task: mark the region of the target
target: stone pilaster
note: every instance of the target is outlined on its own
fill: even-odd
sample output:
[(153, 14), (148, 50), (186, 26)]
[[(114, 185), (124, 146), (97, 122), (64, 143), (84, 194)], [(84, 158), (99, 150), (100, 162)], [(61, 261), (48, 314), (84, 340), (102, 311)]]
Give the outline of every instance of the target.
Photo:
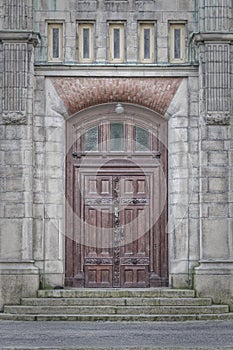
[(219, 1), (202, 0), (199, 4), (199, 24), (200, 32), (195, 35), (195, 42), (198, 47), (200, 68), (199, 72), (200, 92), (200, 142), (199, 147), (200, 157), (200, 265), (195, 270), (195, 287), (199, 295), (211, 295), (215, 302), (227, 302), (232, 305), (233, 283), (233, 257), (232, 234), (232, 214), (230, 210), (232, 200), (230, 196), (230, 179), (232, 179), (232, 169), (230, 165), (232, 130), (230, 126), (232, 122), (232, 108), (231, 104), (232, 84), (232, 70), (231, 63), (233, 36), (230, 32), (231, 1)]
[(231, 17), (231, 0), (199, 0), (199, 28), (200, 32), (224, 32), (229, 30)]
[(33, 144), (32, 139), (33, 127), (34, 56), (34, 47), (38, 44), (39, 36), (33, 32), (32, 12), (33, 0), (11, 1), (5, 0), (1, 6), (0, 55), (1, 76), (0, 85), (1, 102), (0, 107), (0, 119), (1, 141), (0, 149), (1, 157), (1, 168), (0, 237), (0, 309), (4, 303), (11, 303), (18, 302), (21, 296), (34, 295), (39, 286), (38, 269), (34, 267), (33, 254), (33, 190), (32, 186), (33, 166)]

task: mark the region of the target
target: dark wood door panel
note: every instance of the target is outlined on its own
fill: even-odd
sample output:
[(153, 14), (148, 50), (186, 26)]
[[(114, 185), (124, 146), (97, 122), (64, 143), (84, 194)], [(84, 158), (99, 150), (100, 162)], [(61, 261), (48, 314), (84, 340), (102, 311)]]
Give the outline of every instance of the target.
[[(148, 278), (149, 274), (148, 270), (149, 260), (149, 234), (148, 230), (149, 214), (149, 194), (146, 175), (132, 175), (128, 176), (124, 175), (90, 175), (83, 173), (85, 187), (83, 203), (84, 211), (84, 223), (83, 227), (84, 245), (83, 249), (84, 257), (84, 272), (85, 286), (92, 287), (104, 287), (113, 285), (117, 287), (130, 286), (134, 287), (148, 286), (149, 282)], [(133, 261), (139, 257), (146, 257), (147, 262), (143, 267), (141, 259), (140, 266), (133, 266)], [(124, 257), (131, 259), (128, 267)], [(120, 266), (124, 263), (124, 267)], [(111, 282), (109, 278), (113, 279)]]
[(86, 264), (85, 267), (85, 287), (92, 288), (111, 288), (113, 279), (112, 278), (112, 265), (90, 265)]
[(131, 265), (126, 265), (128, 266), (121, 266), (121, 286), (124, 288), (144, 288), (149, 287), (149, 276), (148, 265), (139, 265), (135, 266)]

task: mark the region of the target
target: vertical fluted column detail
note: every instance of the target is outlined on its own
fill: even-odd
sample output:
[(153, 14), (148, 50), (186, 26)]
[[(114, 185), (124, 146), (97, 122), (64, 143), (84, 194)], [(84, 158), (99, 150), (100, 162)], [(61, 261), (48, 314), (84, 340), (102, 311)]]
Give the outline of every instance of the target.
[(199, 3), (199, 9), (200, 27), (200, 31), (208, 32), (219, 31), (227, 31), (229, 27), (230, 23), (230, 13), (229, 9), (231, 8), (231, 0), (200, 0)]
[(206, 72), (207, 70), (206, 79), (206, 107), (207, 111), (225, 111), (230, 112), (230, 69), (229, 65), (230, 59), (230, 46), (227, 44), (221, 44), (215, 43), (213, 44), (206, 44)]
[(33, 8), (32, 6), (33, 4), (31, 0), (4, 0), (4, 29), (17, 30), (32, 30), (33, 28)]
[(28, 81), (27, 77), (28, 71), (28, 60), (27, 43), (4, 43), (3, 46), (3, 105), (3, 116), (12, 113), (17, 113), (22, 115), (20, 116), (26, 118), (26, 105), (27, 91)]

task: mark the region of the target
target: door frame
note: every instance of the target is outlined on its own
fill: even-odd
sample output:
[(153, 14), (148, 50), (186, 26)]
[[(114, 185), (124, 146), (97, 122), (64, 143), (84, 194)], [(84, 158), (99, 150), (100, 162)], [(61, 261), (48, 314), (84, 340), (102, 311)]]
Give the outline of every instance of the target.
[[(72, 217), (74, 215), (72, 207), (73, 195), (68, 189), (68, 183), (74, 182), (74, 169), (78, 168), (81, 157), (79, 154), (74, 154), (72, 146), (77, 140), (79, 134), (74, 132), (76, 129), (82, 132), (82, 127), (91, 127), (98, 120), (111, 118), (114, 120), (119, 117), (115, 109), (116, 104), (110, 103), (96, 106), (83, 110), (67, 120), (67, 135), (66, 140), (67, 145), (66, 168), (66, 255), (66, 276), (65, 281), (67, 286), (80, 287), (84, 287), (83, 279), (84, 277), (82, 272), (76, 270), (74, 260), (79, 258), (79, 264), (82, 264), (80, 246), (70, 232), (74, 230), (74, 223)], [(124, 117), (130, 120), (134, 120), (137, 124), (148, 128), (148, 126), (153, 129), (160, 130), (161, 149), (160, 160), (160, 166), (165, 176), (167, 186), (167, 121), (155, 112), (140, 106), (129, 104), (123, 104), (125, 110)], [(157, 251), (155, 258), (156, 262), (159, 267), (159, 274), (153, 273), (150, 279), (150, 287), (159, 287), (168, 285), (168, 245), (167, 222), (167, 191), (166, 198), (161, 213), (160, 218), (156, 224), (160, 226), (160, 233), (162, 227), (162, 232), (160, 237), (154, 244)], [(76, 164), (74, 167), (74, 156)]]

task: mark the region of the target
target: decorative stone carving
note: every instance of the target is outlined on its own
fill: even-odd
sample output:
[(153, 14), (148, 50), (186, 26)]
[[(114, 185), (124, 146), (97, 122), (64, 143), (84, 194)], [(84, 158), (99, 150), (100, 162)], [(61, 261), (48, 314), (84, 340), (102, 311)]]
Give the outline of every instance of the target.
[(6, 124), (24, 125), (27, 124), (27, 118), (25, 114), (20, 112), (8, 112), (10, 113), (5, 113), (2, 115), (3, 121)]
[(209, 125), (229, 125), (230, 123), (230, 115), (229, 113), (219, 112), (210, 112), (212, 113), (208, 113), (206, 117), (206, 124)]

